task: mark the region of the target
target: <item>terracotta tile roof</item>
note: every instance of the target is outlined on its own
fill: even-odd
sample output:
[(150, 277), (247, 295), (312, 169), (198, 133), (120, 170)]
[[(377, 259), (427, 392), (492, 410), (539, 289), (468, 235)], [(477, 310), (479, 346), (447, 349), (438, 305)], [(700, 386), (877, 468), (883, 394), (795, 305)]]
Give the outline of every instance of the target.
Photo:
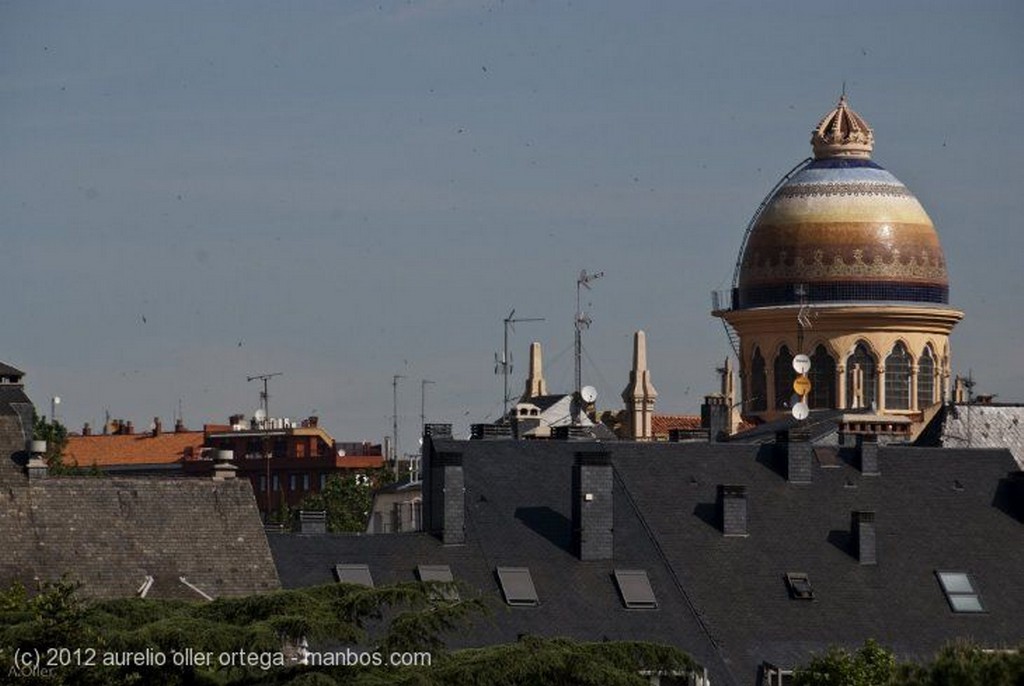
[(338, 457), (335, 464), (337, 468), (354, 469), (373, 469), (382, 467), (384, 463), (383, 456), (378, 455), (376, 456), (350, 456)]
[(121, 465), (158, 464), (169, 464), (181, 461), (185, 456), (198, 456), (204, 439), (203, 431), (187, 431), (178, 433), (170, 432), (154, 436), (150, 433), (113, 435), (69, 436), (63, 455), (64, 463), (70, 466), (89, 467), (93, 465), (104, 467)]
[(662, 435), (667, 436), (671, 429), (676, 429), (693, 430), (701, 428), (701, 417), (698, 415), (659, 415), (655, 414), (652, 418), (652, 430), (655, 435)]

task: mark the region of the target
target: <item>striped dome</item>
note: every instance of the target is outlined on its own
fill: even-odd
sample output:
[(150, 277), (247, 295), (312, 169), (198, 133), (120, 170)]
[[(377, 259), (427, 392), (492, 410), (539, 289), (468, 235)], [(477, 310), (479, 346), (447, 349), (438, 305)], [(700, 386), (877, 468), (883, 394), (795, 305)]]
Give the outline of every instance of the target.
[(771, 197), (751, 230), (743, 251), (734, 307), (743, 308), (796, 304), (803, 298), (808, 302), (891, 302), (948, 303), (948, 283), (945, 259), (934, 226), (918, 200), (898, 179), (862, 153), (858, 156), (842, 155), (815, 159), (798, 172)]

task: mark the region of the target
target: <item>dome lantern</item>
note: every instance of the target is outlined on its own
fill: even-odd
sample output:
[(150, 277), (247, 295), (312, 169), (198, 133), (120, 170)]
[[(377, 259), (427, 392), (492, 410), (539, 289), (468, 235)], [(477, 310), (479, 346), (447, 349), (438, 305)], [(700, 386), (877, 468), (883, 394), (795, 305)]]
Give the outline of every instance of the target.
[(845, 94), (843, 94), (835, 108), (824, 116), (812, 132), (811, 141), (815, 159), (822, 159), (838, 157), (859, 158), (870, 159), (873, 146), (873, 132), (864, 119), (848, 107)]

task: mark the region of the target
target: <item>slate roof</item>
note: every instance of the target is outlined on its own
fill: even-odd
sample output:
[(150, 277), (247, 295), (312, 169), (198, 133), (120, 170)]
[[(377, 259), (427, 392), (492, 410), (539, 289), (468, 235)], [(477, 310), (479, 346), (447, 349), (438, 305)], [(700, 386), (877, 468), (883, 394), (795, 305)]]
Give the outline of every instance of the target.
[(9, 377), (24, 377), (24, 372), (4, 362), (0, 361), (0, 376)]
[(138, 479), (83, 477), (50, 477), (0, 491), (0, 538), (4, 543), (4, 554), (0, 561), (0, 583), (6, 585), (16, 578), (32, 588), (37, 580), (53, 580), (65, 573), (82, 582), (86, 595), (105, 597), (133, 596), (149, 575), (156, 580), (148, 597), (175, 597), (196, 599), (196, 593), (177, 580), (182, 576), (211, 596), (240, 595), (275, 589), (279, 585), (249, 482), (237, 479), (220, 482), (200, 478)]
[(1024, 405), (999, 404), (945, 405), (935, 416), (918, 441), (922, 445), (937, 445), (945, 447), (1006, 448), (1013, 454), (1020, 468), (1024, 470)]
[[(879, 447), (880, 476), (862, 476), (844, 450), (835, 467), (813, 465), (811, 485), (787, 484), (772, 445), (687, 443), (671, 444), (634, 443), (586, 444), (549, 441), (436, 441), (436, 449), (462, 452), (466, 484), (466, 545), (446, 547), (429, 534), (355, 535), (272, 535), (269, 543), (285, 587), (331, 582), (333, 564), (367, 563), (377, 583), (414, 579), (417, 564), (450, 564), (453, 574), (499, 606), (493, 621), (451, 639), (453, 646), (511, 641), (521, 634), (566, 635), (585, 640), (631, 638), (669, 643), (686, 650), (709, 669), (713, 684), (754, 684), (762, 661), (792, 667), (833, 643), (856, 647), (872, 636), (905, 656), (928, 657), (946, 641), (966, 636), (991, 647), (1020, 643), (1024, 598), (1018, 571), (1024, 567), (1024, 525), (1009, 513), (1004, 477), (1016, 466), (1008, 452)], [(614, 469), (614, 560), (581, 563), (571, 552), (571, 467), (576, 450), (608, 449)], [(987, 613), (969, 616), (952, 613), (934, 575), (937, 569), (969, 572), (975, 580)], [(715, 502), (719, 483), (747, 486), (748, 537), (725, 538), (718, 527)], [(498, 566), (529, 566), (542, 604), (536, 608), (505, 608), (494, 572)], [(615, 568), (646, 569), (660, 606), (657, 610), (624, 610), (611, 576)], [(850, 552), (850, 516), (854, 509), (876, 510), (878, 565), (861, 566)], [(783, 577), (786, 572), (807, 572), (816, 596), (814, 601), (790, 600)]]
[(152, 433), (84, 436), (69, 436), (63, 455), (64, 463), (70, 466), (89, 467), (93, 465), (100, 467), (151, 464), (171, 464), (180, 462), (188, 456), (198, 458), (205, 437), (202, 431), (163, 432), (155, 437)]

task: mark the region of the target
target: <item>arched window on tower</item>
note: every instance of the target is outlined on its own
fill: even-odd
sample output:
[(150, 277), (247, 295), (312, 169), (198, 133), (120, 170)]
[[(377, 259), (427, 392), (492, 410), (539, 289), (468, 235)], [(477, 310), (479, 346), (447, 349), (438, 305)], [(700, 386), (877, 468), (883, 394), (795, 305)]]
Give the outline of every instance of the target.
[(885, 359), (885, 403), (886, 409), (900, 409), (905, 410), (910, 409), (910, 384), (911, 356), (902, 342), (897, 342), (892, 351)]
[(919, 409), (923, 409), (935, 403), (935, 362), (930, 346), (926, 346), (918, 362), (917, 389)]
[(813, 409), (831, 409), (836, 407), (836, 390), (835, 386), (836, 372), (836, 362), (828, 352), (824, 345), (818, 345), (811, 357), (811, 368), (808, 376), (811, 382), (811, 390), (808, 397), (809, 407)]
[[(860, 407), (869, 407), (877, 401), (877, 366), (875, 358), (865, 343), (862, 341), (857, 343), (853, 353), (848, 357), (846, 366), (847, 402), (849, 408)], [(863, 399), (860, 405), (856, 404), (856, 386), (858, 374), (862, 385)]]
[(787, 346), (783, 345), (774, 361), (774, 375), (775, 409), (786, 409), (790, 407), (790, 399), (794, 393), (793, 382), (796, 377), (796, 373), (792, 366), (793, 356)]
[(755, 348), (751, 364), (750, 395), (747, 406), (749, 410), (754, 412), (765, 411), (767, 408), (767, 391), (766, 368), (765, 361), (759, 348)]

